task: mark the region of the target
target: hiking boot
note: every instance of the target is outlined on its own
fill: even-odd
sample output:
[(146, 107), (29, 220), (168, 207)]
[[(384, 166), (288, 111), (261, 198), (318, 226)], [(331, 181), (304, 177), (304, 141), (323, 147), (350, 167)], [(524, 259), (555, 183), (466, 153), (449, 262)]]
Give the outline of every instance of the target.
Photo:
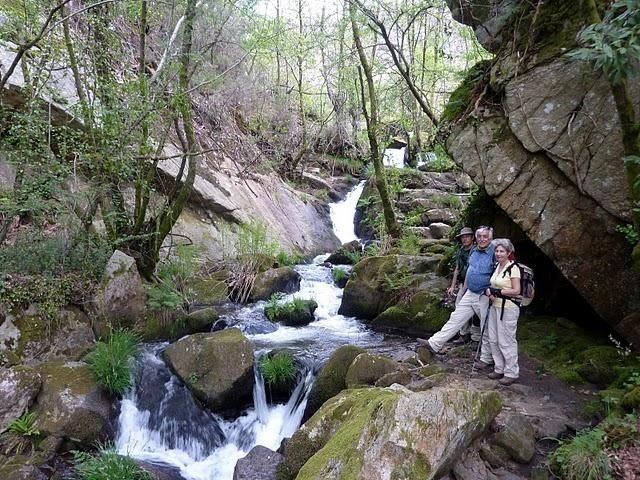
[(503, 374), (494, 371), (488, 374), (488, 378), (495, 380), (500, 379), (503, 377)]
[(509, 386), (516, 382), (518, 379), (519, 378), (509, 377), (504, 377), (499, 380), (499, 383), (504, 386)]
[(430, 344), (427, 339), (419, 338), (416, 339), (416, 340), (419, 346), (425, 347), (426, 349), (434, 355), (438, 354), (439, 353), (435, 351)]
[(450, 343), (457, 346), (459, 345), (463, 345), (468, 343), (471, 341), (471, 337), (470, 334), (462, 335), (461, 335)]
[(486, 363), (480, 360), (476, 360), (473, 365), (473, 367), (477, 370), (483, 370), (491, 367), (492, 369), (494, 365)]

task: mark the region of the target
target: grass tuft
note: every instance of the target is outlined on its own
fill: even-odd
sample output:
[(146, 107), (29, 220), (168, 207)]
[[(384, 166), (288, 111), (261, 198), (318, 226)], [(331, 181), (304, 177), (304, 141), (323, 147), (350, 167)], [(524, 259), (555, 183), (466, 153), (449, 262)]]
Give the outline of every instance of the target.
[(79, 476), (83, 480), (153, 480), (153, 476), (141, 469), (135, 461), (129, 457), (117, 454), (113, 447), (109, 446), (100, 446), (97, 455), (92, 455), (86, 452), (74, 451), (75, 469)]
[(292, 355), (286, 352), (279, 352), (272, 356), (266, 355), (260, 359), (259, 368), (265, 382), (269, 385), (274, 385), (283, 384), (293, 379), (296, 373), (296, 367)]
[(136, 355), (138, 348), (138, 338), (134, 333), (124, 330), (115, 330), (104, 340), (97, 342), (93, 351), (87, 356), (87, 362), (96, 380), (101, 387), (113, 395), (122, 395), (132, 384), (132, 372), (131, 359)]

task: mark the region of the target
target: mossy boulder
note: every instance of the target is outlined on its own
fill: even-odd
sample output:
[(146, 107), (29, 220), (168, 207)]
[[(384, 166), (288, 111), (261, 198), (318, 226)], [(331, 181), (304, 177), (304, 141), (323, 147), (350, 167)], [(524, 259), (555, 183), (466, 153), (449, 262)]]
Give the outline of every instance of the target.
[(370, 385), (374, 385), (380, 378), (387, 374), (394, 372), (399, 369), (399, 364), (392, 359), (368, 352), (365, 352), (358, 355), (353, 361), (348, 369), (345, 377), (345, 381), (347, 388), (352, 388)]
[(271, 320), (287, 326), (304, 326), (315, 320), (314, 313), (318, 306), (317, 302), (313, 300), (296, 300), (296, 301), (281, 305), (271, 306), (267, 306), (264, 311), (266, 316)]
[(99, 439), (108, 424), (111, 410), (111, 401), (97, 383), (87, 364), (78, 362), (64, 363), (60, 361), (40, 364), (36, 368), (42, 379), (42, 388), (36, 400), (33, 411), (36, 416), (35, 426), (42, 434), (60, 437), (83, 444), (88, 444)]
[(134, 259), (117, 249), (108, 262), (98, 289), (94, 296), (95, 313), (94, 320), (94, 328), (96, 335), (103, 336), (107, 334), (110, 328), (127, 327), (132, 327), (138, 318), (142, 316), (146, 308), (146, 293)]
[(640, 410), (640, 386), (637, 386), (625, 394), (622, 398), (621, 405), (623, 408), (629, 411), (636, 411)]
[(11, 421), (19, 417), (28, 410), (40, 390), (42, 382), (40, 374), (31, 368), (17, 367), (15, 368), (0, 368), (0, 433), (4, 432)]
[(189, 286), (193, 293), (193, 301), (198, 303), (213, 304), (224, 302), (228, 300), (228, 283), (230, 272), (226, 270), (220, 270), (205, 278), (197, 277), (189, 282)]
[(428, 285), (425, 285), (408, 298), (404, 297), (400, 302), (386, 309), (370, 322), (371, 327), (378, 330), (421, 336), (431, 334), (439, 330), (449, 318), (451, 312), (442, 305), (442, 293), (446, 287), (446, 280), (441, 278), (432, 278)]
[(233, 410), (241, 408), (250, 402), (254, 381), (253, 367), (254, 359), (252, 344), (237, 328), (229, 328), (218, 332), (194, 334), (183, 338), (167, 347), (164, 352), (164, 357), (172, 369), (185, 383), (198, 399), (214, 410)]
[(347, 388), (346, 383), (346, 375), (350, 365), (357, 356), (367, 351), (357, 346), (349, 345), (344, 345), (336, 350), (322, 367), (318, 373), (316, 380), (309, 395), (305, 411), (304, 418), (309, 418), (323, 403), (343, 390)]
[(403, 387), (395, 386), (390, 388), (377, 388), (345, 390), (325, 403), (320, 410), (295, 433), (284, 449), (285, 465), (298, 480), (323, 480), (327, 478), (369, 479), (373, 480), (393, 478), (438, 479), (450, 469), (453, 463), (479, 434), (484, 431), (502, 407), (497, 393), (437, 388), (424, 392), (411, 392)]
[(33, 364), (42, 362), (59, 360), (68, 361), (80, 360), (89, 352), (95, 341), (91, 323), (86, 314), (76, 307), (68, 306), (60, 309), (58, 320), (54, 322), (47, 321), (35, 305), (31, 305), (25, 310), (15, 310), (11, 313), (6, 313), (0, 329), (0, 351), (4, 350), (5, 357), (9, 359), (11, 364)]
[(356, 264), (345, 287), (339, 313), (348, 316), (356, 316), (366, 320), (374, 318), (386, 309), (398, 301), (402, 292), (410, 288), (414, 288), (427, 280), (436, 279), (434, 272), (441, 258), (437, 255), (427, 256), (395, 255), (367, 257)]
[(6, 459), (0, 463), (0, 478), (8, 480), (47, 480), (48, 477), (35, 465), (32, 464), (29, 457), (20, 455), (16, 455)]
[(353, 265), (358, 259), (359, 255), (361, 252), (361, 247), (360, 243), (356, 240), (342, 245), (342, 246), (330, 255), (325, 261), (335, 265)]
[(293, 293), (299, 290), (301, 278), (300, 274), (290, 267), (282, 267), (267, 270), (256, 275), (252, 291), (250, 297), (250, 301), (268, 300), (272, 294), (277, 292), (288, 293)]
[(516, 462), (525, 464), (531, 461), (535, 453), (535, 434), (534, 429), (530, 422), (524, 415), (516, 414), (508, 414), (499, 421), (500, 430), (495, 434), (494, 438), (495, 444), (503, 448), (510, 456)]
[(204, 332), (209, 332), (214, 322), (218, 320), (220, 316), (215, 308), (211, 307), (206, 307), (187, 313), (180, 311), (158, 310), (152, 310), (147, 312), (142, 320), (136, 326), (136, 331), (140, 332), (143, 339), (147, 341), (151, 341), (166, 340), (173, 341), (187, 335)]
[(601, 345), (603, 346), (594, 346), (586, 349), (580, 356), (582, 363), (577, 369), (577, 372), (586, 380), (602, 387), (606, 386), (613, 382), (617, 377), (617, 373), (615, 367), (620, 364), (620, 356), (614, 346)]

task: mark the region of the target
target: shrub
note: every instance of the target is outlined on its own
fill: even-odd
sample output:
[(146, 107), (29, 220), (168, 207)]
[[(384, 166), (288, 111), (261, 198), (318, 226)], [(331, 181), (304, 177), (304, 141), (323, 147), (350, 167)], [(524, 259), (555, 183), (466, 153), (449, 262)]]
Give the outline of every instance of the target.
[(7, 430), (10, 432), (29, 437), (33, 436), (37, 436), (41, 433), (36, 429), (34, 428), (35, 418), (35, 412), (25, 412), (22, 416), (18, 418), (11, 421), (8, 425)]
[(191, 284), (198, 267), (198, 252), (196, 248), (192, 246), (179, 246), (176, 250), (176, 255), (167, 258), (158, 265), (156, 272), (159, 281), (147, 288), (148, 298), (148, 305), (152, 308), (174, 310), (189, 302), (193, 295)]
[(134, 333), (124, 330), (115, 330), (104, 340), (97, 342), (93, 351), (87, 356), (87, 361), (94, 376), (99, 385), (111, 394), (120, 395), (124, 393), (132, 384), (132, 374), (131, 359), (136, 355), (138, 347), (138, 338)]
[(293, 254), (285, 251), (281, 249), (276, 256), (277, 263), (281, 266), (290, 266), (302, 263), (303, 259), (301, 255), (297, 254)]
[(129, 457), (117, 454), (112, 446), (99, 446), (98, 454), (94, 456), (86, 452), (74, 451), (75, 469), (82, 480), (153, 480), (153, 476), (143, 470)]
[(279, 352), (272, 356), (266, 355), (261, 358), (259, 364), (259, 369), (265, 381), (269, 385), (283, 384), (295, 378), (296, 370), (295, 362), (291, 354), (284, 352)]
[(402, 254), (411, 255), (419, 255), (421, 252), (421, 247), (418, 236), (414, 233), (403, 233), (401, 237), (398, 239), (397, 244), (399, 250)]
[(600, 480), (611, 478), (612, 470), (609, 458), (604, 449), (603, 441), (606, 434), (600, 427), (591, 430), (579, 432), (573, 439), (561, 442), (560, 446), (551, 454), (550, 461), (553, 473), (563, 480)]
[(30, 447), (33, 450), (34, 443), (41, 432), (34, 427), (35, 419), (35, 413), (26, 412), (20, 417), (13, 420), (8, 424), (6, 437), (4, 441), (4, 453), (19, 455)]
[(268, 229), (266, 225), (258, 221), (252, 221), (241, 226), (236, 244), (236, 254), (239, 260), (248, 259), (254, 259), (258, 257), (266, 257), (275, 258), (278, 251), (278, 247), (277, 243), (270, 239), (268, 233)]

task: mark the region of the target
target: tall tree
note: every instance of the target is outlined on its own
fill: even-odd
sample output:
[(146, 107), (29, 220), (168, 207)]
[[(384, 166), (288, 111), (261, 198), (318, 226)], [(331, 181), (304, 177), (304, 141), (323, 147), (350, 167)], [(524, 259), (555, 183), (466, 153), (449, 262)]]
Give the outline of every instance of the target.
[[(353, 2), (349, 2), (349, 10), (353, 37), (360, 62), (359, 76), (363, 116), (365, 117), (368, 139), (369, 139), (371, 159), (374, 166), (376, 186), (380, 195), (387, 232), (390, 236), (395, 238), (399, 236), (399, 227), (395, 217), (392, 203), (389, 196), (381, 153), (378, 140), (379, 121), (378, 114), (378, 107), (371, 63), (368, 60), (363, 46), (356, 16), (356, 8)], [(366, 94), (362, 74), (366, 80)], [(369, 102), (369, 109), (367, 109), (367, 94)]]

